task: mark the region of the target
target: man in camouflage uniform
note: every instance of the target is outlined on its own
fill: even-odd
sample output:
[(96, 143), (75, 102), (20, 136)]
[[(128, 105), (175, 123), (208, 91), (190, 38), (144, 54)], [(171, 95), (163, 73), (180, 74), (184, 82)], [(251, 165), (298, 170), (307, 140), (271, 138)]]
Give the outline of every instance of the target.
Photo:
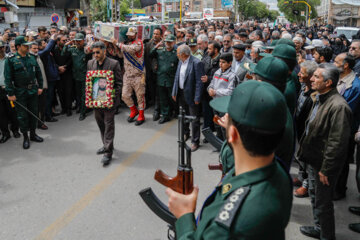
[[(5, 89), (8, 95), (9, 101), (14, 101), (16, 109), (18, 122), (19, 122), (20, 129), (24, 137), (23, 146), (24, 149), (29, 149), (30, 145), (30, 141), (43, 142), (43, 139), (36, 134), (35, 130), (37, 126), (37, 120), (34, 116), (38, 115), (38, 95), (42, 94), (43, 82), (41, 71), (35, 57), (29, 54), (29, 47), (30, 43), (26, 41), (24, 36), (20, 36), (15, 39), (15, 44), (17, 51), (15, 54), (6, 59), (4, 72), (5, 78)], [(28, 135), (30, 129), (30, 140)]]
[[(141, 40), (136, 38), (137, 36), (137, 29), (131, 26), (126, 34), (128, 38), (128, 43), (116, 43), (117, 47), (119, 47), (124, 58), (124, 63), (125, 73), (123, 78), (122, 99), (127, 105), (131, 109), (130, 115), (128, 118), (128, 122), (133, 122), (136, 116), (139, 115), (134, 125), (141, 125), (145, 120), (144, 114), (145, 106), (145, 78), (144, 55), (144, 48), (143, 44)], [(138, 105), (138, 108), (136, 107), (132, 98), (133, 91), (135, 91), (136, 96)]]
[(150, 52), (150, 56), (152, 56), (157, 59), (158, 63), (156, 85), (157, 83), (157, 91), (159, 95), (160, 103), (160, 107), (161, 117), (158, 124), (162, 124), (170, 120), (172, 112), (174, 105), (171, 95), (175, 76), (178, 64), (178, 59), (176, 50), (174, 47), (176, 39), (174, 35), (171, 34), (166, 37), (165, 42), (165, 47), (163, 46), (163, 42), (158, 43)]
[[(92, 58), (91, 51), (89, 46), (85, 46), (85, 36), (81, 33), (77, 33), (74, 40), (70, 41), (65, 44), (63, 49), (61, 55), (66, 56), (69, 52), (72, 57), (72, 68), (73, 76), (75, 80), (75, 88), (80, 112), (79, 120), (81, 121), (85, 119), (86, 115), (85, 98), (85, 84), (87, 68), (87, 62)], [(71, 44), (75, 43), (75, 45)]]

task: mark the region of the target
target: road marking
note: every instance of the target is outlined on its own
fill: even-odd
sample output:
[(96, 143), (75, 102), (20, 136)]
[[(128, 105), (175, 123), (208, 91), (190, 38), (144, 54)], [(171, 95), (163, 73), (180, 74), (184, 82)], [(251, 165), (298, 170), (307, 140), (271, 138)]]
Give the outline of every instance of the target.
[(48, 240), (52, 239), (67, 225), (98, 196), (118, 178), (124, 171), (128, 167), (132, 164), (150, 147), (164, 134), (168, 131), (168, 129), (176, 123), (176, 121), (171, 121), (158, 131), (143, 145), (135, 152), (126, 159), (115, 169), (110, 173), (99, 183), (95, 186), (93, 188), (68, 210), (66, 211), (64, 215), (59, 218), (53, 223), (43, 230), (41, 234), (34, 239), (37, 240)]

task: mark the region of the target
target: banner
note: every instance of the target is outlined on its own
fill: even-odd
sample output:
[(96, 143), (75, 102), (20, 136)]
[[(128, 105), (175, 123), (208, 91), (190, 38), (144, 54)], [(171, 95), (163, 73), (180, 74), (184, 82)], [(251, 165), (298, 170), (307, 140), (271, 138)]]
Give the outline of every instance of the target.
[(222, 8), (233, 8), (233, 0), (221, 0), (221, 4)]
[(212, 18), (214, 15), (214, 9), (212, 8), (203, 8), (203, 18)]

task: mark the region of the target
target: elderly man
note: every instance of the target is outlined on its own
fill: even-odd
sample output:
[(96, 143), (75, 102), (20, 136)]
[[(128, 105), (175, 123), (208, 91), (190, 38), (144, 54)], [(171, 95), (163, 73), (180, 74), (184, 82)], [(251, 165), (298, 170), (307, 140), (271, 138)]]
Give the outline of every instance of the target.
[[(179, 63), (177, 68), (172, 94), (174, 101), (178, 101), (181, 107), (185, 108), (186, 112), (192, 116), (196, 117), (196, 119), (192, 121), (191, 125), (192, 125), (191, 151), (195, 151), (199, 148), (200, 140), (200, 102), (203, 89), (203, 84), (200, 78), (205, 75), (204, 68), (204, 64), (198, 59), (192, 56), (191, 55), (191, 49), (186, 45), (181, 45), (177, 50), (177, 55), (179, 59)], [(189, 124), (186, 124), (185, 129), (185, 140), (187, 140), (190, 135)]]
[(106, 56), (106, 48), (104, 42), (95, 42), (91, 47), (94, 54), (94, 59), (90, 60), (87, 65), (87, 70), (109, 70), (113, 71), (114, 78), (114, 82), (115, 96), (113, 97), (114, 105), (110, 108), (104, 108), (94, 109), (94, 113), (97, 124), (100, 130), (103, 147), (98, 150), (96, 154), (104, 154), (101, 161), (104, 166), (108, 165), (111, 161), (114, 147), (113, 143), (115, 134), (115, 123), (114, 125), (115, 108), (120, 103), (115, 100), (119, 100), (121, 80), (122, 76), (119, 62)]
[(347, 158), (344, 158), (346, 161), (342, 171), (339, 177), (335, 190), (334, 196), (333, 200), (338, 200), (343, 198), (346, 196), (347, 184), (347, 180), (349, 172), (349, 163), (353, 162), (353, 158), (355, 147), (354, 136), (356, 132), (360, 122), (360, 118), (359, 114), (360, 108), (360, 79), (356, 75), (353, 70), (355, 63), (355, 58), (347, 53), (341, 53), (335, 58), (334, 63), (336, 67), (340, 70), (340, 78), (337, 87), (339, 94), (343, 96), (346, 101), (351, 109), (354, 115), (351, 134), (349, 141), (349, 146), (347, 154)]
[(208, 47), (209, 39), (205, 34), (201, 34), (197, 37), (197, 41), (198, 49), (199, 49), (203, 52), (203, 56), (206, 56), (207, 55), (207, 51)]
[(226, 34), (223, 38), (223, 47), (220, 52), (220, 54), (225, 53), (232, 53), (233, 50), (231, 45), (232, 43), (232, 35), (228, 34)]
[(239, 82), (240, 83), (244, 81), (246, 74), (247, 71), (244, 69), (240, 67), (240, 65), (245, 63), (249, 63), (252, 61), (246, 57), (245, 54), (246, 46), (242, 44), (238, 44), (233, 46), (233, 56), (232, 69), (238, 78)]
[(359, 78), (360, 74), (360, 40), (353, 40), (350, 46), (349, 50), (349, 54), (355, 58), (356, 63), (353, 70)]
[[(124, 57), (124, 62), (125, 72), (123, 81), (122, 96), (123, 101), (125, 102), (130, 109), (130, 114), (127, 120), (129, 123), (134, 121), (135, 117), (138, 115), (135, 125), (138, 126), (145, 122), (144, 109), (145, 111), (145, 78), (144, 57), (144, 49), (143, 42), (139, 39), (137, 39), (137, 27), (130, 27), (127, 32), (127, 36), (129, 41), (127, 44), (122, 43), (118, 43), (113, 38), (113, 43), (120, 49), (122, 54)], [(138, 104), (138, 108), (136, 107), (132, 98), (133, 91), (135, 92), (137, 99)]]
[(312, 89), (318, 92), (315, 98), (315, 102), (305, 126), (305, 131), (300, 143), (300, 147), (298, 153), (298, 157), (309, 164), (309, 193), (311, 201), (315, 226), (301, 226), (300, 230), (302, 234), (315, 238), (326, 240), (335, 239), (335, 229), (334, 208), (332, 199), (337, 179), (345, 162), (344, 157), (347, 153), (351, 127), (351, 110), (344, 98), (338, 93), (336, 88), (339, 77), (339, 72), (338, 68), (330, 64), (320, 64), (311, 79), (311, 83)]
[[(315, 91), (311, 89), (311, 82), (310, 80), (318, 65), (313, 61), (306, 61), (300, 64), (299, 81), (302, 85), (297, 102), (296, 110), (295, 115), (295, 119), (296, 133), (297, 139), (299, 142), (305, 130), (305, 124), (312, 107), (313, 103), (311, 98), (311, 94)], [(294, 196), (300, 198), (308, 196), (308, 183), (307, 164), (302, 162), (300, 158), (299, 161), (299, 178), (294, 178), (294, 186), (301, 186), (294, 191)]]

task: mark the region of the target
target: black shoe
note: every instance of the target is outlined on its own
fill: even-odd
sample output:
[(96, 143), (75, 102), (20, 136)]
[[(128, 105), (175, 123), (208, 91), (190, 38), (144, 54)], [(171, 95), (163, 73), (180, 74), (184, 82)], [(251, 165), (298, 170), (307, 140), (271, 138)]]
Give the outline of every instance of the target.
[(300, 228), (300, 232), (304, 235), (310, 237), (318, 239), (320, 239), (320, 230), (318, 230), (313, 226), (301, 226)]
[(129, 116), (127, 119), (128, 122), (131, 123), (135, 121), (135, 118), (136, 116), (132, 118)]
[(349, 226), (348, 226), (350, 230), (354, 231), (358, 233), (360, 233), (360, 223), (351, 223), (353, 224), (349, 224)]
[(102, 166), (106, 166), (109, 165), (112, 159), (112, 158), (111, 154), (104, 154), (103, 159), (102, 157), (101, 163), (104, 165)]
[(44, 141), (43, 138), (42, 138), (35, 133), (36, 132), (31, 132), (30, 135), (30, 140), (35, 142), (39, 142), (39, 143)]
[(104, 154), (108, 152), (103, 146), (102, 148), (98, 149), (96, 153), (98, 155)]
[(30, 147), (30, 141), (27, 133), (24, 133), (23, 136), (24, 136), (23, 145), (23, 149), (29, 149)]
[(194, 152), (198, 150), (199, 146), (199, 144), (195, 144), (194, 142), (191, 146), (191, 152)]
[(45, 124), (42, 124), (38, 126), (38, 129), (45, 130), (49, 129), (48, 128)]
[(359, 215), (360, 217), (360, 207), (358, 207), (350, 206), (349, 209), (350, 212), (356, 215)]
[(184, 134), (184, 139), (185, 143), (190, 137), (190, 134)]
[(0, 140), (0, 144), (4, 143), (10, 139), (11, 138), (10, 134), (6, 135), (3, 135), (1, 139)]
[(165, 123), (171, 120), (169, 119), (171, 118), (165, 117), (161, 117), (158, 123), (161, 124)]
[(346, 197), (346, 193), (336, 193), (336, 191), (333, 195), (333, 199), (331, 200), (336, 201), (346, 198), (344, 197)]
[(66, 112), (66, 116), (69, 116), (67, 117), (72, 116), (72, 112), (73, 111), (69, 110)]
[(47, 122), (56, 122), (59, 120), (53, 117), (46, 117), (45, 120)]
[(159, 112), (154, 112), (153, 115), (153, 121), (157, 121), (160, 119), (160, 115)]
[(204, 145), (205, 144), (209, 142), (208, 141), (205, 137), (203, 140)]
[(52, 117), (55, 117), (61, 115), (61, 113), (53, 112), (51, 113)]
[(20, 138), (21, 135), (20, 134), (18, 131), (13, 131), (13, 134), (14, 138)]
[(80, 114), (79, 121), (83, 121), (86, 117), (86, 115), (84, 114)]
[(137, 126), (141, 125), (146, 121), (144, 120), (136, 120), (135, 125)]

